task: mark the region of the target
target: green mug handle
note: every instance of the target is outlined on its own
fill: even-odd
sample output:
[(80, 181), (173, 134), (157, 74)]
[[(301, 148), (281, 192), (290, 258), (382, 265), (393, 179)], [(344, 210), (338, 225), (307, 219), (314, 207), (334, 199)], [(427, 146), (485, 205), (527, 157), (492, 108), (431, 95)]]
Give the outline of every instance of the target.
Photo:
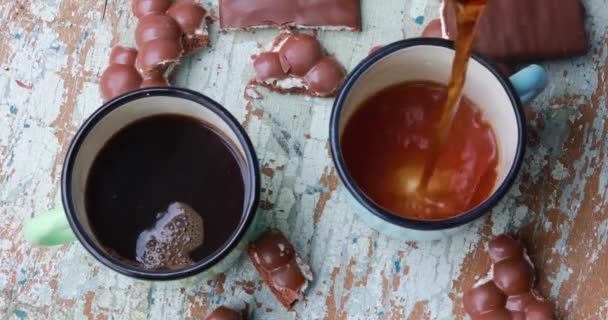
[(62, 209), (54, 209), (45, 213), (39, 214), (32, 218), (25, 226), (23, 230), (25, 238), (30, 245), (43, 246), (54, 246), (70, 242), (76, 240), (76, 237), (69, 224), (66, 215)]

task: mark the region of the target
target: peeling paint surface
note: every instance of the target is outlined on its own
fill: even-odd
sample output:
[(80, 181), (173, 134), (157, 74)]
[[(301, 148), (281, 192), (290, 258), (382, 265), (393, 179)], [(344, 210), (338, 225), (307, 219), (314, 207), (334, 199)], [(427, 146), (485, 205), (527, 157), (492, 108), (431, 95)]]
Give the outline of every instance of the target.
[[(262, 99), (244, 100), (245, 87), (253, 73), (250, 56), (259, 52), (259, 44), (270, 43), (279, 32), (275, 30), (217, 33), (218, 23), (211, 24), (212, 47), (182, 61), (174, 83), (207, 94), (230, 110), (245, 126), (257, 150), (263, 174), (262, 206), (259, 210), (263, 223), (280, 228), (290, 237), (301, 256), (309, 261), (317, 280), (309, 287), (306, 298), (289, 312), (276, 301), (246, 258), (242, 257), (237, 266), (215, 280), (199, 282), (153, 283), (133, 280), (110, 271), (88, 255), (78, 242), (54, 248), (35, 248), (27, 245), (21, 234), (23, 224), (34, 214), (60, 205), (59, 182), (63, 158), (72, 136), (85, 118), (101, 105), (97, 82), (114, 44), (133, 45), (135, 24), (128, 0), (109, 0), (104, 16), (104, 0), (0, 0), (0, 319), (201, 319), (218, 305), (250, 302), (257, 319), (463, 319), (462, 294), (489, 266), (484, 244), (495, 234), (512, 232), (529, 244), (529, 254), (537, 266), (538, 288), (553, 302), (560, 319), (608, 319), (608, 165), (607, 108), (608, 80), (608, 2), (604, 0), (585, 0), (591, 51), (584, 57), (545, 64), (552, 82), (534, 104), (527, 107), (529, 138), (525, 164), (513, 190), (490, 214), (453, 238), (429, 243), (408, 243), (388, 239), (367, 227), (354, 216), (348, 193), (338, 179), (329, 154), (327, 136), (332, 100), (278, 95), (259, 88)], [(318, 38), (350, 70), (365, 57), (371, 47), (418, 35), (426, 22), (438, 17), (437, 1), (381, 0), (363, 0), (363, 33), (321, 31)], [(204, 1), (217, 14), (217, 0)]]

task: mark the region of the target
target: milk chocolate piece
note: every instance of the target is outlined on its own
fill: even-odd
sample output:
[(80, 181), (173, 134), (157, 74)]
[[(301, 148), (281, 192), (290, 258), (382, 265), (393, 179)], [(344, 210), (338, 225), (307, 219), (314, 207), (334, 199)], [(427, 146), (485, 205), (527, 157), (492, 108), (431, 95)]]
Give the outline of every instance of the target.
[(167, 78), (182, 57), (208, 45), (208, 36), (205, 18), (206, 10), (192, 0), (133, 0), (132, 7), (134, 15), (140, 19), (135, 32), (136, 45), (139, 51), (132, 49), (126, 53), (125, 48), (120, 49), (112, 54), (110, 65), (104, 72), (100, 81), (100, 85), (103, 97), (107, 100), (126, 92), (139, 88), (166, 86), (170, 85)]
[(134, 14), (138, 19), (147, 15), (158, 14), (163, 14), (166, 12), (173, 2), (172, 0), (132, 0), (132, 10)]
[[(587, 52), (588, 46), (584, 23), (584, 8), (580, 0), (509, 0), (507, 1), (489, 1), (478, 25), (474, 46), (476, 51), (497, 61), (522, 62), (577, 56)], [(451, 39), (455, 39), (457, 31), (453, 1), (443, 0), (442, 20), (447, 36)]]
[(183, 33), (183, 43), (186, 55), (200, 48), (207, 47), (209, 39), (205, 20), (206, 10), (201, 6), (190, 0), (181, 0), (169, 8), (167, 14), (175, 20), (180, 27)]
[(255, 81), (259, 84), (279, 93), (300, 93), (312, 96), (325, 97), (331, 97), (335, 95), (346, 77), (346, 72), (333, 56), (327, 56), (317, 39), (314, 35), (288, 32), (283, 32), (274, 42), (273, 46), (269, 52), (265, 52), (257, 56), (254, 61)]
[(470, 315), (473, 320), (492, 320), (496, 319), (515, 320), (555, 320), (554, 315), (550, 305), (542, 299), (533, 287), (534, 279), (533, 267), (523, 247), (520, 242), (507, 235), (501, 235), (492, 240), (489, 244), (489, 253), (492, 263), (490, 273), (492, 280), (475, 286), (464, 294), (463, 301), (466, 312)]
[(103, 97), (106, 101), (123, 94), (136, 89), (140, 87), (142, 80), (141, 76), (134, 67), (135, 59), (137, 53), (136, 49), (117, 46), (112, 51), (110, 58), (110, 65), (103, 73), (100, 79), (100, 88)]
[(220, 0), (220, 25), (222, 29), (245, 29), (253, 27), (284, 27), (288, 26), (305, 27), (327, 27), (357, 31), (361, 29), (360, 0)]
[(304, 265), (298, 256), (293, 246), (288, 240), (280, 231), (273, 229), (264, 234), (260, 238), (249, 245), (248, 254), (253, 264), (278, 300), (287, 308), (291, 308), (297, 301), (303, 299), (303, 292), (307, 288), (309, 281), (313, 281), (312, 274), (308, 266)]
[(430, 21), (423, 31), (421, 35), (422, 37), (441, 38), (443, 37), (442, 30), (441, 20), (440, 19), (437, 19)]
[(206, 320), (246, 320), (245, 311), (236, 311), (223, 306), (221, 306), (215, 310), (209, 315), (207, 316)]

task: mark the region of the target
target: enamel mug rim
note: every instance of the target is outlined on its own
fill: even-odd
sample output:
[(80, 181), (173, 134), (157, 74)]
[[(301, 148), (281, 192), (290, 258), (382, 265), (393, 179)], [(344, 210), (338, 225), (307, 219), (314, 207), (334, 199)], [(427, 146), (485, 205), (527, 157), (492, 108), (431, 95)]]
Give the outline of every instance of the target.
[[(103, 264), (113, 270), (127, 276), (139, 279), (150, 280), (174, 280), (186, 278), (208, 271), (218, 264), (236, 248), (253, 224), (259, 202), (261, 182), (257, 156), (253, 144), (244, 129), (230, 112), (218, 103), (203, 94), (183, 88), (169, 87), (158, 87), (141, 89), (133, 91), (118, 97), (106, 103), (92, 114), (82, 125), (72, 140), (65, 158), (61, 180), (62, 196), (63, 207), (70, 226), (79, 241), (91, 255)], [(186, 268), (174, 270), (165, 270), (159, 271), (142, 269), (125, 263), (107, 253), (88, 235), (78, 217), (72, 201), (72, 175), (78, 152), (90, 131), (103, 119), (114, 110), (132, 101), (155, 96), (185, 99), (211, 111), (221, 119), (233, 132), (242, 148), (246, 163), (243, 168), (248, 172), (249, 177), (244, 182), (250, 190), (249, 196), (246, 200), (243, 213), (244, 218), (223, 245), (211, 255)], [(166, 114), (172, 114), (169, 110)]]
[(506, 77), (491, 63), (479, 54), (473, 53), (472, 58), (490, 72), (503, 87), (508, 96), (516, 118), (518, 139), (514, 161), (504, 180), (500, 185), (486, 200), (476, 207), (455, 217), (442, 220), (418, 220), (398, 216), (384, 209), (378, 205), (359, 188), (350, 174), (344, 160), (340, 145), (340, 117), (344, 106), (352, 88), (362, 75), (382, 59), (401, 50), (417, 46), (434, 46), (454, 50), (454, 43), (448, 40), (436, 38), (413, 38), (395, 42), (386, 46), (366, 58), (351, 72), (334, 103), (330, 120), (330, 144), (333, 161), (339, 176), (349, 192), (367, 211), (384, 221), (402, 228), (423, 231), (435, 231), (453, 229), (467, 224), (487, 214), (507, 193), (514, 183), (520, 170), (525, 153), (526, 129), (525, 115), (520, 98), (510, 80)]

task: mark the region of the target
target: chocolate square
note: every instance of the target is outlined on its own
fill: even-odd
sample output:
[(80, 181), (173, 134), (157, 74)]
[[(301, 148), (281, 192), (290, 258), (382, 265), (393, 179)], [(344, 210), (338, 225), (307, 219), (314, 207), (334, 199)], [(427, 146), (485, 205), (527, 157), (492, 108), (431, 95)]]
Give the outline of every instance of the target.
[[(576, 56), (587, 52), (588, 46), (584, 23), (584, 8), (580, 0), (491, 0), (488, 4), (482, 16), (478, 26), (474, 50), (497, 61), (508, 61), (519, 62)], [(453, 40), (456, 36), (456, 28), (455, 11), (453, 7), (453, 1), (443, 0), (442, 20), (448, 37)]]
[(220, 25), (222, 29), (245, 29), (255, 27), (280, 27), (284, 26), (336, 28), (357, 31), (361, 29), (360, 0), (220, 0)]

